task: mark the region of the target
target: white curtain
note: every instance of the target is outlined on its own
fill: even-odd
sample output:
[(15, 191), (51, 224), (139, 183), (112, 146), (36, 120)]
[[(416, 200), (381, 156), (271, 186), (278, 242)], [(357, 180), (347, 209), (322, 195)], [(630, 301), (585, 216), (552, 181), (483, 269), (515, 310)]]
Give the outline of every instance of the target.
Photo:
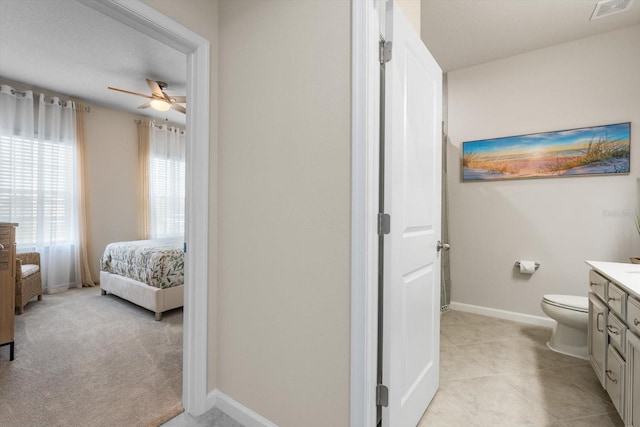
[(151, 238), (184, 237), (185, 207), (185, 131), (181, 129), (164, 125), (150, 124), (149, 134), (149, 206)]
[[(36, 251), (40, 253), (43, 288), (46, 293), (60, 292), (71, 287), (81, 287), (78, 245), (77, 191), (79, 187), (77, 170), (76, 123), (73, 101), (60, 101), (57, 97), (48, 98), (41, 94), (36, 106), (31, 91), (19, 92), (3, 84), (0, 93), (0, 220), (20, 223), (16, 235), (18, 252)], [(37, 106), (37, 133), (34, 129), (34, 111)]]
[(76, 130), (76, 119), (73, 101), (62, 101), (56, 97), (49, 99), (40, 94), (38, 128), (38, 142), (40, 149), (39, 199), (37, 205), (38, 217), (40, 225), (36, 237), (36, 250), (43, 256), (42, 265), (43, 283), (46, 287), (46, 292), (56, 292), (65, 290), (71, 287), (81, 287), (78, 242), (78, 188)]

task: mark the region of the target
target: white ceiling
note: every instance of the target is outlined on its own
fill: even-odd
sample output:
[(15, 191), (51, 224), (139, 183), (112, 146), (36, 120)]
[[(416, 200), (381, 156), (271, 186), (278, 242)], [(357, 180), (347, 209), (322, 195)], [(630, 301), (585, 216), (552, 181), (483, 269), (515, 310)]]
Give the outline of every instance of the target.
[(167, 94), (184, 95), (186, 91), (186, 55), (126, 26), (74, 0), (0, 0), (0, 76), (12, 80), (105, 106), (144, 115), (160, 120), (185, 124), (185, 115), (174, 111), (160, 112), (150, 109), (137, 109), (148, 99), (107, 90), (107, 85), (145, 94), (150, 94), (145, 78), (168, 82)]
[[(150, 109), (138, 110), (137, 106), (145, 102), (144, 98), (109, 91), (105, 87), (110, 86), (148, 94), (145, 78), (168, 82), (168, 94), (183, 95), (186, 90), (186, 60), (185, 55), (101, 14), (74, 0), (0, 0), (0, 76), (95, 103), (184, 124), (185, 115), (172, 111), (161, 113)], [(640, 1), (636, 1), (627, 12), (589, 21), (597, 0), (422, 0), (422, 38), (444, 71), (450, 71), (633, 25), (640, 24)]]
[(459, 69), (562, 43), (567, 42), (634, 25), (640, 24), (640, 1), (635, 1), (627, 11), (589, 21), (597, 2), (596, 0), (421, 0), (421, 36), (431, 53), (445, 72)]

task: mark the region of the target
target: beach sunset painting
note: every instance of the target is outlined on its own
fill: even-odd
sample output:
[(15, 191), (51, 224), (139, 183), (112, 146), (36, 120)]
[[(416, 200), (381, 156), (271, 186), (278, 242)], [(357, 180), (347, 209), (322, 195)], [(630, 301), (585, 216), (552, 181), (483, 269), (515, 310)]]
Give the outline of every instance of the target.
[(630, 174), (630, 122), (617, 124), (500, 138), (463, 142), (462, 164), (463, 168), (462, 181), (480, 181), (548, 177), (613, 174)]

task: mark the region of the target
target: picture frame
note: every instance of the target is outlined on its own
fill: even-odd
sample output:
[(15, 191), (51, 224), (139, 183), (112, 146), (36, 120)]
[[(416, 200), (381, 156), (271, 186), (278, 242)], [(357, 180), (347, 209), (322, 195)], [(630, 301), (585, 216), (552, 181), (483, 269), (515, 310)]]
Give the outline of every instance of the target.
[(630, 164), (631, 122), (619, 123), (589, 127), (462, 142), (462, 164), (461, 173), (463, 182), (476, 182), (515, 179), (546, 178), (603, 175), (625, 175), (630, 173)]

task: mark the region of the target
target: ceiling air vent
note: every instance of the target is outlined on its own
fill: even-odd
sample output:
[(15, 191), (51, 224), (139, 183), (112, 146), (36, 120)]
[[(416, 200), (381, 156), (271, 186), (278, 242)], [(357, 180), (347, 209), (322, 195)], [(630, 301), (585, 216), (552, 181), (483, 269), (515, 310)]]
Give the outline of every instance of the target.
[(597, 3), (595, 8), (590, 19), (591, 20), (597, 19), (614, 14), (628, 10), (634, 1), (635, 0), (602, 0)]

